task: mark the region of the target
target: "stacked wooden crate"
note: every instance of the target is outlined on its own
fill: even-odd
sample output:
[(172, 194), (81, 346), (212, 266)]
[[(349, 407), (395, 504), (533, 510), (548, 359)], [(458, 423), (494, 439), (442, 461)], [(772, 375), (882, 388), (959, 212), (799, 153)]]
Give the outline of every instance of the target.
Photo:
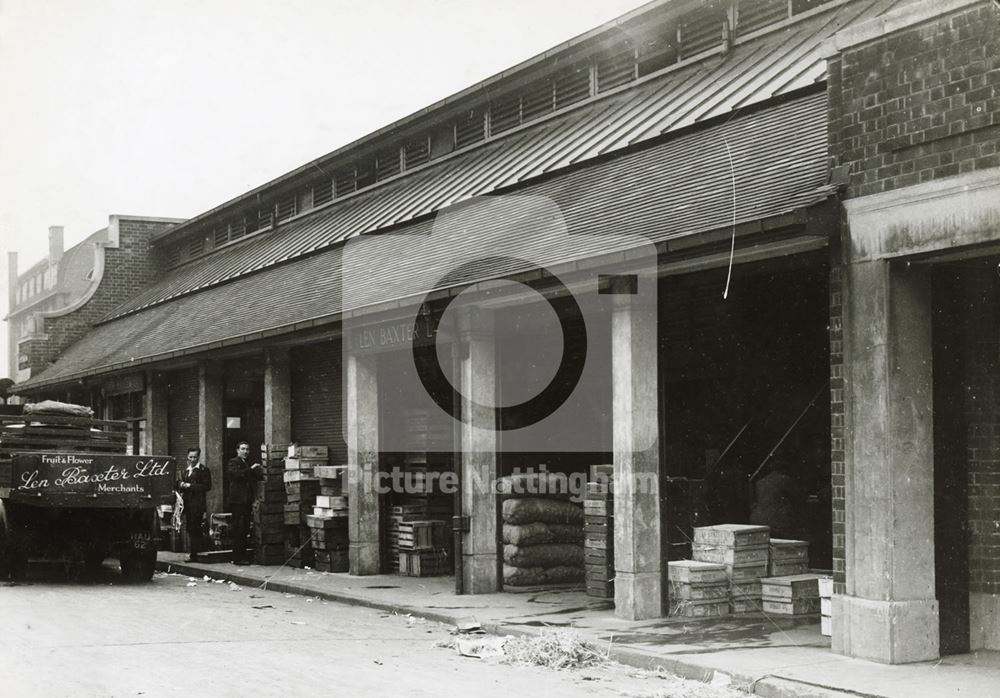
[(450, 532), (445, 522), (440, 520), (418, 520), (400, 522), (397, 531), (397, 542), (399, 553), (399, 574), (409, 576), (435, 576), (451, 573), (453, 565), (451, 560), (449, 540)]
[(820, 601), (821, 621), (821, 634), (828, 637), (832, 635), (832, 598), (834, 586), (834, 581), (832, 577), (826, 576), (822, 576), (818, 581)]
[(347, 528), (348, 512), (348, 504), (347, 497), (340, 495), (321, 495), (316, 496), (313, 512), (305, 518), (311, 533), (311, 543), (314, 555), (316, 569), (325, 572), (348, 572), (348, 551), (349, 545)]
[(280, 446), (264, 444), (261, 447), (261, 462), (264, 472), (263, 480), (258, 486), (258, 495), (254, 510), (254, 528), (255, 560), (258, 565), (281, 565), (284, 561), (284, 510), (286, 498), (284, 478), (285, 467), (284, 460), (287, 455), (287, 446)]
[[(410, 576), (424, 576), (446, 574), (452, 572), (451, 535), (449, 528), (453, 510), (453, 496), (442, 490), (442, 475), (452, 470), (453, 433), (450, 420), (436, 415), (424, 408), (407, 408), (403, 413), (406, 449), (401, 466), (395, 466), (397, 473), (402, 475), (402, 490), (393, 492), (386, 526), (388, 547), (387, 565), (391, 571)], [(411, 547), (411, 539), (414, 535), (413, 523), (419, 528), (435, 529), (433, 547), (415, 549)]]
[(763, 526), (736, 524), (719, 524), (719, 525), (695, 528), (691, 556), (697, 561), (723, 565), (730, 583), (730, 604), (732, 613), (746, 613), (759, 611), (761, 606), (761, 593), (760, 580), (767, 575), (769, 552), (769, 527)]
[(584, 555), (586, 590), (587, 595), (599, 598), (614, 598), (614, 543), (613, 514), (614, 506), (612, 481), (613, 465), (593, 465), (590, 470), (584, 502)]
[(771, 538), (770, 543), (770, 549), (768, 569), (768, 577), (776, 577), (804, 574), (808, 572), (808, 541)]
[(313, 473), (319, 482), (319, 490), (318, 494), (321, 496), (337, 496), (346, 495), (346, 488), (344, 483), (346, 476), (347, 465), (318, 465), (313, 468)]
[(762, 605), (765, 613), (792, 616), (811, 615), (818, 614), (820, 610), (819, 581), (821, 575), (811, 574), (802, 574), (777, 577), (769, 577), (761, 580), (762, 584)]
[(421, 521), (427, 519), (424, 507), (420, 504), (392, 505), (388, 518), (388, 534), (389, 560), (390, 568), (394, 571), (399, 571), (400, 549), (399, 543), (401, 526), (416, 521)]
[(308, 526), (308, 516), (312, 515), (316, 497), (319, 496), (320, 481), (314, 470), (328, 464), (328, 446), (290, 444), (285, 462), (284, 480), (286, 493), (286, 503), (284, 508), (285, 536), (285, 554), (289, 564), (296, 567), (310, 567), (314, 565), (314, 553), (312, 545), (314, 530)]
[(713, 617), (724, 616), (730, 614), (729, 582), (725, 566), (719, 563), (711, 563), (688, 560), (668, 561), (669, 603), (669, 615), (685, 617)]

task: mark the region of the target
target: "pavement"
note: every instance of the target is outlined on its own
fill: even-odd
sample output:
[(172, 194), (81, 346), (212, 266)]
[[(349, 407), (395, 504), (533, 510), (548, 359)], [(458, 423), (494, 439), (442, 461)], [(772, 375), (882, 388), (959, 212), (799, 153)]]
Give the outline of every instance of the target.
[(849, 696), (871, 698), (903, 698), (965, 696), (1000, 698), (1000, 652), (981, 652), (947, 657), (935, 662), (890, 666), (832, 654), (829, 638), (821, 636), (816, 620), (783, 618), (760, 613), (713, 619), (666, 618), (649, 621), (627, 621), (615, 618), (610, 601), (592, 598), (578, 588), (546, 589), (478, 595), (455, 595), (453, 577), (356, 576), (277, 566), (237, 566), (227, 562), (185, 562), (185, 554), (160, 551), (157, 567), (161, 571), (233, 581), (240, 585), (369, 607), (454, 625), (474, 619), (487, 632), (501, 635), (538, 634), (549, 628), (571, 628), (594, 649), (623, 664), (646, 669), (661, 668), (686, 678), (710, 682), (729, 681), (733, 686), (767, 698), (829, 698)]

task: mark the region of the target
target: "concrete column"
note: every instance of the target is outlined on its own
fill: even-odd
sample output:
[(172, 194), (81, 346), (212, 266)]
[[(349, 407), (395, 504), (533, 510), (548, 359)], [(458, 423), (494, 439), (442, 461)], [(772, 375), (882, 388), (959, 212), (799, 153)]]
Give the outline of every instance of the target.
[(614, 517), (615, 611), (617, 617), (632, 620), (641, 620), (661, 617), (665, 614), (662, 595), (663, 583), (661, 566), (658, 431), (656, 308), (630, 292), (624, 290), (613, 294), (612, 329), (613, 431), (614, 466)]
[(207, 496), (208, 512), (224, 512), (224, 459), (225, 455), (223, 451), (224, 421), (223, 409), (224, 385), (221, 367), (217, 361), (206, 361), (199, 364), (199, 400), (198, 404), (199, 422), (199, 443), (202, 454), (202, 462), (211, 470), (213, 485)]
[(494, 322), (492, 312), (475, 307), (463, 309), (459, 317), (460, 340), (465, 348), (460, 367), (460, 390), (463, 397), (461, 436), (462, 515), (469, 518), (470, 530), (463, 537), (463, 589), (468, 594), (490, 593), (499, 591), (497, 537), (497, 500), (493, 486), (497, 473), (496, 394), (497, 388)]
[(168, 396), (166, 384), (160, 372), (146, 371), (145, 403), (146, 435), (146, 454), (166, 455), (169, 453), (168, 408)]
[(350, 355), (348, 359), (346, 374), (346, 407), (348, 460), (349, 546), (349, 572), (354, 575), (379, 574), (380, 554), (379, 458), (379, 429), (377, 363), (376, 356)]
[(845, 402), (848, 420), (845, 460), (846, 595), (833, 597), (833, 650), (839, 653), (886, 663), (906, 663), (938, 658), (938, 607), (935, 597), (930, 275), (928, 266), (906, 266), (878, 260), (850, 264), (845, 292)]
[(265, 353), (264, 416), (265, 425), (264, 432), (264, 442), (269, 445), (282, 446), (289, 443), (291, 438), (291, 375), (288, 349), (283, 348), (269, 348)]

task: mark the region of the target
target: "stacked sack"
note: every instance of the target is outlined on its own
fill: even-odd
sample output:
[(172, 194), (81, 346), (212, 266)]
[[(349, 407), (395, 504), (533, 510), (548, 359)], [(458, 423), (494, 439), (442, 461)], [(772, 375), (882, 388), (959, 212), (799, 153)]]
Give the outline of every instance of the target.
[(499, 491), (506, 496), (502, 506), (504, 553), (503, 585), (517, 587), (582, 581), (584, 577), (583, 506), (568, 500), (568, 493), (558, 490), (565, 481), (553, 474), (542, 473), (510, 476), (501, 480)]

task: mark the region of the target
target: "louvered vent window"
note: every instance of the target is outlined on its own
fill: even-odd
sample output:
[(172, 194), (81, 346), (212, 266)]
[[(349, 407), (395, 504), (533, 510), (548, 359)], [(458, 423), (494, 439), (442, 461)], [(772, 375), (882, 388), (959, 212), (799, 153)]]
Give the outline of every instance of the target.
[(407, 169), (412, 169), (428, 162), (430, 157), (430, 139), (428, 135), (408, 142), (403, 147), (404, 167)]
[(461, 148), (483, 140), (485, 139), (484, 118), (483, 113), (478, 109), (469, 111), (455, 121), (455, 143), (457, 148)]
[(590, 75), (589, 66), (581, 64), (561, 72), (554, 79), (554, 96), (555, 108), (559, 109), (586, 99), (590, 96)]
[(376, 183), (374, 167), (375, 163), (374, 160), (360, 162), (356, 168), (356, 186), (358, 190)]
[(682, 60), (698, 54), (721, 45), (723, 38), (723, 27), (725, 19), (725, 11), (720, 3), (708, 3), (702, 8), (682, 18), (679, 30), (680, 56)]
[(375, 157), (375, 177), (376, 181), (380, 181), (396, 175), (401, 172), (401, 158), (399, 149), (393, 149), (382, 152)]
[(677, 27), (672, 24), (663, 27), (640, 40), (639, 50), (638, 73), (640, 77), (650, 74), (674, 64), (678, 61), (679, 55), (677, 44)]
[(270, 207), (258, 209), (258, 217), (257, 215), (258, 225), (257, 230), (258, 230), (272, 226), (273, 220), (274, 210)]
[(552, 80), (546, 78), (528, 86), (521, 95), (521, 119), (522, 123), (538, 118), (554, 110), (554, 89)]
[(636, 54), (634, 44), (630, 41), (625, 41), (597, 57), (596, 62), (597, 88), (598, 93), (604, 92), (627, 83), (636, 79)]
[[(257, 231), (260, 227), (259, 217), (255, 213), (251, 213), (242, 217), (244, 235), (248, 235)], [(230, 235), (231, 239), (235, 238), (234, 230), (232, 230)]]
[(229, 229), (226, 225), (215, 228), (213, 232), (213, 246), (218, 247), (226, 244), (229, 240)]
[(520, 125), (521, 121), (521, 96), (518, 92), (493, 101), (490, 108), (490, 134), (498, 134)]
[(357, 187), (357, 180), (354, 168), (349, 168), (335, 172), (334, 179), (334, 188), (336, 197), (341, 197), (356, 191)]
[(331, 180), (325, 179), (314, 184), (312, 191), (312, 197), (314, 208), (330, 202), (333, 198), (333, 186)]
[(737, 6), (737, 14), (736, 25), (737, 35), (745, 35), (787, 18), (789, 14), (789, 0), (740, 0)]
[(201, 255), (204, 252), (205, 240), (200, 237), (199, 238), (195, 238), (189, 241), (187, 249), (187, 253), (189, 258)]
[(280, 222), (288, 219), (295, 215), (296, 211), (296, 206), (295, 195), (293, 194), (280, 199), (276, 204), (275, 210), (276, 212), (276, 220)]
[(229, 236), (230, 240), (236, 240), (248, 234), (245, 218), (241, 217), (233, 220), (229, 224)]
[(175, 267), (179, 264), (180, 258), (180, 251), (178, 247), (173, 247), (166, 254), (164, 262), (166, 267), (170, 268)]
[(313, 192), (311, 186), (296, 193), (296, 211), (300, 213), (309, 210), (313, 208)]

